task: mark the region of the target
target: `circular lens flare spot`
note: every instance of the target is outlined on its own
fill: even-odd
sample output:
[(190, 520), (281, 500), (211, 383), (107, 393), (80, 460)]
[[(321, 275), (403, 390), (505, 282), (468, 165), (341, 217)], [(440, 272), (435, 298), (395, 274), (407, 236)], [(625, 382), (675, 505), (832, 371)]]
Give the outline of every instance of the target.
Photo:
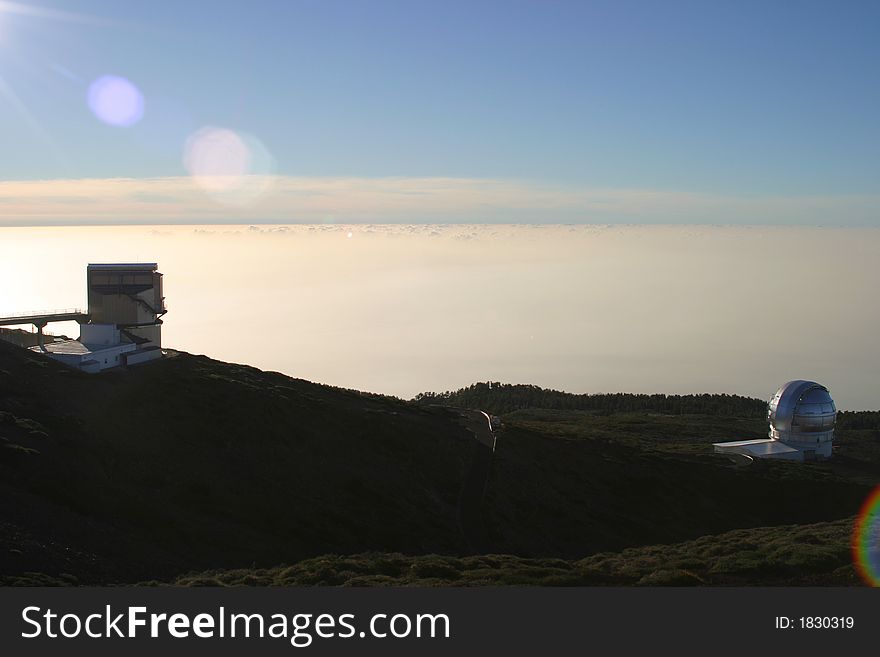
[(878, 485), (865, 501), (858, 515), (853, 535), (853, 559), (860, 576), (868, 585), (876, 587), (880, 586), (880, 487)]
[(208, 127), (199, 130), (189, 137), (185, 145), (184, 164), (191, 175), (206, 189), (216, 191), (225, 189), (236, 183), (240, 177), (246, 175), (250, 169), (250, 153), (244, 141), (232, 130)]
[(97, 79), (89, 86), (87, 99), (89, 107), (94, 115), (100, 120), (110, 125), (126, 127), (133, 125), (141, 120), (144, 114), (144, 101), (142, 93), (133, 83), (122, 77), (108, 75)]
[(273, 160), (264, 146), (254, 137), (237, 133), (231, 129), (208, 126), (198, 130), (186, 140), (183, 160), (184, 166), (199, 186), (217, 200), (237, 204), (245, 204), (253, 201), (264, 193), (272, 183)]

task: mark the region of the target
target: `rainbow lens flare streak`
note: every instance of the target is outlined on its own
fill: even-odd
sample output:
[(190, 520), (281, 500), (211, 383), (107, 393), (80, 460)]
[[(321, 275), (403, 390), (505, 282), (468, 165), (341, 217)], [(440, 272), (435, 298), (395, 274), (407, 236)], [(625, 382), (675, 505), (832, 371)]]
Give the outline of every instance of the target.
[(877, 486), (864, 502), (860, 511), (854, 528), (852, 548), (854, 563), (859, 574), (868, 585), (876, 587), (880, 586), (880, 486)]

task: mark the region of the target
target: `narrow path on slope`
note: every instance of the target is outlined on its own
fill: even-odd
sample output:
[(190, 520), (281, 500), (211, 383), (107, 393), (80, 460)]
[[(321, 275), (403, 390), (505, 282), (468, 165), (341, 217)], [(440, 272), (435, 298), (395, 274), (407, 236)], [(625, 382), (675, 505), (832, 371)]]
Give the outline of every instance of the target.
[(460, 412), (460, 423), (473, 434), (475, 440), (473, 444), (471, 461), (463, 481), (459, 502), (459, 523), (462, 534), (471, 552), (477, 554), (489, 552), (489, 541), (482, 519), (481, 508), (494, 450), (496, 445), (496, 437), (492, 429), (490, 417), (482, 411), (469, 410)]

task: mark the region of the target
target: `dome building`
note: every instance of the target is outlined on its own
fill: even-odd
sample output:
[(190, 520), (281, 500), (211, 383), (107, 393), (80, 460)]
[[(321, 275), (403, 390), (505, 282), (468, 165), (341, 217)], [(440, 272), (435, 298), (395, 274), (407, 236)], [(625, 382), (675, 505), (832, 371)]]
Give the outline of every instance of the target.
[(828, 458), (832, 457), (832, 447), (837, 408), (826, 387), (813, 381), (795, 380), (788, 382), (779, 388), (768, 404), (769, 439), (738, 441), (714, 444), (715, 452), (749, 458), (779, 458), (802, 461)]
[(836, 408), (827, 388), (812, 381), (795, 380), (787, 383), (779, 389), (770, 401), (768, 407), (768, 419), (770, 423), (769, 437), (805, 452), (805, 458), (830, 458), (832, 453), (832, 445), (836, 415)]

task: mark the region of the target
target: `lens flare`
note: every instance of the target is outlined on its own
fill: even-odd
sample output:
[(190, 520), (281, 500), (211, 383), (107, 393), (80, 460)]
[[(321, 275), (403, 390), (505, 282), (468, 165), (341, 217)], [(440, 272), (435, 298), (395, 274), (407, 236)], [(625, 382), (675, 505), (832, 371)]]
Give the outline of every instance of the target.
[(133, 125), (143, 119), (144, 109), (144, 99), (139, 89), (127, 79), (117, 76), (107, 75), (99, 78), (92, 82), (88, 91), (88, 105), (95, 116), (100, 120), (111, 125), (124, 127)]
[(251, 203), (261, 196), (272, 184), (273, 160), (261, 142), (252, 136), (238, 133), (230, 129), (207, 126), (190, 135), (185, 144), (183, 162), (187, 170), (199, 186), (217, 200), (238, 205)]
[(218, 191), (236, 183), (237, 179), (246, 174), (250, 168), (250, 153), (244, 141), (232, 130), (209, 127), (199, 130), (188, 138), (185, 146), (184, 163), (187, 169), (203, 187), (211, 191)]
[(859, 574), (866, 583), (871, 586), (880, 586), (880, 486), (877, 486), (864, 502), (859, 514), (854, 528), (852, 549), (854, 563)]

